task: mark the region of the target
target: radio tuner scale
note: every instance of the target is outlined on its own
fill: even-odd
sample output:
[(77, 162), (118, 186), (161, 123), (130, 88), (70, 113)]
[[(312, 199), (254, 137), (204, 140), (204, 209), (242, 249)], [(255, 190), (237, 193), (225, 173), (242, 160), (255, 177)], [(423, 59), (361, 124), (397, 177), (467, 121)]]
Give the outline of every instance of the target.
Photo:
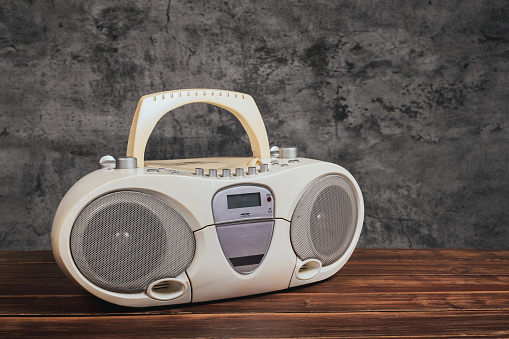
[[(116, 304), (137, 307), (178, 304), (223, 299), (280, 290), (326, 279), (337, 272), (346, 262), (354, 250), (360, 235), (364, 214), (363, 194), (353, 176), (340, 165), (299, 157), (295, 147), (270, 148), (264, 124), (255, 102), (249, 95), (236, 92), (206, 89), (190, 89), (150, 94), (140, 99), (131, 127), (126, 156), (117, 158), (106, 156), (100, 159), (100, 169), (89, 174), (77, 182), (62, 199), (55, 216), (52, 231), (53, 252), (58, 265), (67, 276), (98, 297)], [(175, 108), (195, 102), (204, 102), (227, 109), (238, 118), (248, 135), (253, 153), (251, 157), (226, 157), (145, 161), (144, 156), (147, 141), (160, 118)]]

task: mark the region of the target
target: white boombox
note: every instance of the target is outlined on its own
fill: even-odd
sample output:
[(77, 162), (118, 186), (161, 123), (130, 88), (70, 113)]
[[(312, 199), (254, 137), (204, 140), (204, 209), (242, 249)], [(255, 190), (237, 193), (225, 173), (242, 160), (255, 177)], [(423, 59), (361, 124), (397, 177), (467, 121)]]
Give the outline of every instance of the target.
[[(53, 252), (58, 265), (68, 276), (97, 297), (119, 305), (140, 307), (198, 302), (243, 296), (284, 289), (323, 280), (336, 273), (346, 262), (352, 253), (360, 236), (364, 214), (363, 198), (357, 183), (350, 173), (336, 164), (297, 157), (297, 148), (289, 147), (271, 152), (264, 124), (253, 98), (245, 94), (228, 91), (205, 89), (190, 89), (151, 94), (141, 98), (132, 123), (126, 156), (117, 159), (107, 156), (100, 159), (101, 168), (80, 179), (66, 194), (58, 207), (52, 229)], [(144, 152), (150, 134), (161, 117), (178, 106), (202, 102), (222, 107), (235, 115), (247, 132), (254, 155), (246, 158), (230, 157), (144, 161)]]

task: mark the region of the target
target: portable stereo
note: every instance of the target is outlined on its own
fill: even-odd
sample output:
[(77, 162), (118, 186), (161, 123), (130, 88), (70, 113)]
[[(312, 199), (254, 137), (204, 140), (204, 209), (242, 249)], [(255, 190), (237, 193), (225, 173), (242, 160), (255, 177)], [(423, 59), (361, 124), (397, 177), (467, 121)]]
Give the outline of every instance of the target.
[[(113, 158), (107, 155), (100, 160), (100, 168), (81, 179), (66, 193), (57, 210), (52, 227), (52, 246), (56, 261), (63, 272), (92, 294), (107, 301), (120, 305), (140, 307), (200, 302), (275, 291), (323, 280), (336, 273), (346, 262), (352, 253), (360, 236), (364, 214), (363, 198), (357, 182), (349, 172), (335, 164), (299, 157), (295, 147), (270, 148), (263, 120), (252, 97), (238, 92), (206, 89), (191, 89), (157, 93), (141, 97), (131, 126), (126, 157)], [(148, 138), (160, 118), (170, 111), (184, 105), (199, 102), (207, 103), (226, 109), (238, 118), (249, 136), (253, 157), (223, 157), (177, 160), (159, 160), (145, 161), (144, 154)]]

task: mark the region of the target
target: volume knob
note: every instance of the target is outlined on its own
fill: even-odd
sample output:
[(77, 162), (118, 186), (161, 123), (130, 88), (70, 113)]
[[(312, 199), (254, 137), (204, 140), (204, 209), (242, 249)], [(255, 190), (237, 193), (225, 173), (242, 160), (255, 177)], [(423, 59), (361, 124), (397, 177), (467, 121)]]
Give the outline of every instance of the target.
[(118, 157), (120, 158), (116, 159), (116, 169), (133, 169), (137, 168), (137, 159), (134, 157)]
[(279, 157), (283, 159), (296, 159), (297, 157), (297, 147), (281, 147), (279, 150)]

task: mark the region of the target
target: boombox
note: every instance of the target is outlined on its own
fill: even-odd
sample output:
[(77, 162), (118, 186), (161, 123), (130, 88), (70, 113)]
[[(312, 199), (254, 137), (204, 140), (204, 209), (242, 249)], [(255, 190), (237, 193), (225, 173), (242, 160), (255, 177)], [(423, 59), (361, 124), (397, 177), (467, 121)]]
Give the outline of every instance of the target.
[[(206, 89), (191, 89), (157, 93), (142, 97), (137, 107), (130, 131), (126, 157), (102, 157), (100, 168), (81, 179), (66, 193), (57, 210), (52, 229), (52, 245), (55, 258), (63, 272), (88, 291), (100, 298), (119, 305), (139, 307), (199, 302), (250, 295), (289, 288), (326, 279), (337, 272), (352, 254), (360, 235), (364, 214), (363, 198), (357, 182), (349, 172), (335, 164), (299, 157), (295, 147), (270, 148), (263, 120), (252, 97), (238, 92)], [(252, 157), (223, 157), (176, 160), (144, 160), (144, 153), (149, 136), (160, 118), (177, 107), (196, 102), (208, 103), (226, 109), (238, 118), (248, 135), (253, 153)]]

